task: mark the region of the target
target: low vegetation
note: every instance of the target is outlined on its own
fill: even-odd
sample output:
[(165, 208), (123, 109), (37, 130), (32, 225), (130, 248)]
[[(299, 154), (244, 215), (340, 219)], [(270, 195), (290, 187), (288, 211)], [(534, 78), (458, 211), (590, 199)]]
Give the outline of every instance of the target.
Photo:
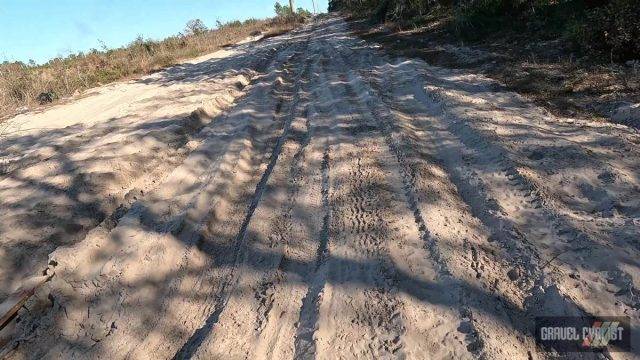
[(8, 62), (0, 63), (0, 119), (40, 104), (50, 103), (80, 92), (86, 89), (133, 76), (150, 73), (174, 64), (184, 59), (208, 53), (253, 34), (262, 32), (272, 35), (289, 30), (302, 21), (307, 14), (303, 11), (291, 15), (288, 10), (280, 12), (274, 19), (260, 20), (253, 19), (223, 23), (218, 22), (215, 29), (208, 29), (202, 21), (197, 19), (189, 21), (184, 31), (177, 35), (158, 41), (139, 37), (125, 47), (114, 49), (103, 48), (53, 59), (39, 66), (33, 62)]
[(621, 62), (640, 59), (640, 1), (634, 0), (444, 0), (331, 0), (329, 4), (330, 10), (346, 10), (353, 13), (366, 14), (379, 21), (391, 21), (405, 27), (421, 25), (434, 20), (447, 22), (449, 30), (459, 38), (466, 41), (480, 40), (497, 34), (502, 35), (506, 32), (526, 33), (538, 39), (566, 38), (573, 42), (577, 50), (604, 60)]
[[(638, 121), (629, 109), (635, 109), (640, 101), (640, 19), (640, 2), (635, 0), (359, 0), (330, 0), (331, 10), (342, 10), (355, 19), (349, 25), (363, 38), (383, 44), (386, 51), (405, 56), (420, 58), (433, 65), (446, 67), (471, 69), (496, 80), (508, 90), (519, 93), (558, 116), (569, 117), (577, 116), (638, 126)], [(370, 26), (374, 23), (384, 22), (383, 26)]]

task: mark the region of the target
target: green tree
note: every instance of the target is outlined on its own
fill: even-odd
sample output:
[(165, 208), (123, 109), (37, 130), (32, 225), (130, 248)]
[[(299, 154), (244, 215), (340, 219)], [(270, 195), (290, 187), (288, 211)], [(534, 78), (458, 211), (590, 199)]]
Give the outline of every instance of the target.
[(274, 10), (277, 16), (279, 17), (283, 17), (288, 16), (291, 12), (291, 10), (289, 6), (285, 5), (281, 5), (280, 3), (276, 2), (274, 6)]
[(197, 35), (205, 33), (208, 29), (205, 25), (202, 20), (198, 19), (192, 19), (187, 22), (185, 29), (185, 34), (188, 35)]

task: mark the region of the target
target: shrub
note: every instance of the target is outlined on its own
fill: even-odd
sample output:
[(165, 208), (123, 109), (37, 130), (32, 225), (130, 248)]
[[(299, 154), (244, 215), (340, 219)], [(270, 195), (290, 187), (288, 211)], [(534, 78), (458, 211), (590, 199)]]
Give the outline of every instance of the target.
[(193, 20), (188, 21), (185, 30), (185, 34), (190, 35), (199, 35), (205, 33), (208, 29), (205, 25), (202, 20), (198, 19), (191, 19)]
[(523, 0), (477, 0), (464, 3), (454, 9), (453, 19), (451, 24), (455, 33), (462, 38), (471, 40), (478, 39), (488, 34), (512, 28), (522, 23), (516, 20), (524, 13), (525, 4)]
[(605, 55), (612, 61), (640, 60), (640, 0), (634, 0), (329, 0), (329, 11), (348, 11), (353, 14), (370, 16), (373, 20), (379, 22), (390, 20), (401, 26), (416, 24), (434, 14), (439, 18), (449, 20), (449, 30), (464, 40), (480, 40), (491, 34), (506, 31), (518, 31), (530, 38), (545, 39), (554, 39), (569, 36), (586, 52)]
[(613, 0), (607, 5), (587, 10), (586, 20), (581, 24), (574, 25), (572, 33), (577, 42), (587, 51), (596, 53), (602, 56), (606, 56), (613, 61), (635, 60), (640, 59), (640, 2), (636, 0)]

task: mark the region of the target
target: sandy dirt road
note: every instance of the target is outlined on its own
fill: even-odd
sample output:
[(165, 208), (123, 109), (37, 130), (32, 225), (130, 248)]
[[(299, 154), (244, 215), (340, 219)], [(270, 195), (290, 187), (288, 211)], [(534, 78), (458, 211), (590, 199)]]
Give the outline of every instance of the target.
[(183, 358), (284, 359), (385, 358), (442, 359), (459, 358), (524, 359), (552, 357), (538, 348), (531, 333), (536, 315), (622, 315), (631, 317), (633, 351), (571, 355), (580, 358), (640, 358), (640, 340), (640, 136), (636, 130), (618, 125), (555, 117), (488, 79), (471, 73), (431, 67), (420, 61), (387, 56), (375, 45), (352, 36), (342, 18), (324, 17), (286, 35), (253, 42), (132, 82), (114, 85), (84, 99), (40, 113), (13, 119), (0, 141), (3, 170), (0, 178), (2, 249), (2, 292), (7, 295), (24, 277), (48, 267), (56, 273), (21, 310), (4, 351), (8, 358)]

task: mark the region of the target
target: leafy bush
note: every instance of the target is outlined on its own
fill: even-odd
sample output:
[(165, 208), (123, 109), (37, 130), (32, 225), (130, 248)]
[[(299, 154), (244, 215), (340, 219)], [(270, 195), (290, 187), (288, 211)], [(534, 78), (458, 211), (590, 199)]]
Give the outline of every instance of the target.
[(510, 28), (519, 23), (515, 20), (522, 14), (524, 2), (521, 0), (478, 0), (465, 3), (455, 8), (452, 24), (455, 33), (464, 38), (469, 39), (477, 39), (491, 33)]
[(573, 32), (574, 37), (585, 50), (597, 53), (616, 61), (633, 60), (640, 59), (640, 0), (612, 0), (608, 5), (587, 10), (586, 20), (581, 24), (574, 25)]
[(451, 31), (459, 37), (466, 40), (479, 40), (504, 31), (516, 31), (529, 37), (541, 40), (547, 40), (570, 37), (586, 53), (604, 55), (613, 61), (640, 60), (640, 0), (329, 0), (329, 11), (348, 11), (354, 14), (366, 15), (378, 22), (390, 20), (401, 26), (416, 25), (434, 18), (447, 20)]
[(361, 15), (371, 15), (372, 19), (377, 22), (390, 21), (397, 21), (404, 22), (415, 18), (419, 18), (434, 11), (443, 8), (453, 8), (453, 4), (460, 0), (329, 0), (328, 11), (347, 11)]

